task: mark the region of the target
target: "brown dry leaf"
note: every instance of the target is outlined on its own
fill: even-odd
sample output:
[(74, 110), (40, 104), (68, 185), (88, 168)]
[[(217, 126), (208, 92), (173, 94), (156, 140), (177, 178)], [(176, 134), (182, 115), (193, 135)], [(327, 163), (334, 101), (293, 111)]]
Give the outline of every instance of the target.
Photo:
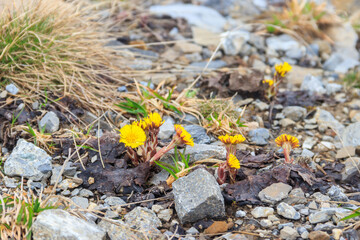
[(215, 221), (215, 222), (203, 232), (206, 234), (213, 234), (222, 233), (227, 231), (229, 227), (229, 224), (225, 221)]
[(132, 41), (131, 42), (130, 40), (129, 45), (136, 45), (133, 47), (138, 48), (143, 50), (147, 50), (148, 48), (146, 44), (143, 40), (134, 40)]
[(270, 163), (274, 162), (274, 156), (272, 152), (265, 154), (261, 154), (254, 156), (248, 151), (237, 151), (236, 154), (236, 156), (239, 160), (241, 164), (241, 166), (253, 168), (261, 168), (265, 167)]

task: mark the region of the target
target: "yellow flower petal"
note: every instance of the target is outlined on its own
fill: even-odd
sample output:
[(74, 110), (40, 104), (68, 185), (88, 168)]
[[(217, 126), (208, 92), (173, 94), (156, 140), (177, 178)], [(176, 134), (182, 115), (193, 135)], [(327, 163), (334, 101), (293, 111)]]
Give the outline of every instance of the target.
[(174, 125), (175, 131), (176, 131), (176, 135), (181, 139), (182, 143), (186, 144), (187, 145), (194, 146), (193, 138), (191, 136), (181, 125), (176, 125), (178, 124)]
[(230, 136), (227, 134), (223, 136), (219, 136), (219, 140), (225, 144), (236, 144), (244, 142), (246, 140), (243, 136), (239, 134), (234, 136)]
[(261, 82), (266, 83), (270, 86), (272, 86), (274, 84), (274, 80), (270, 79), (266, 79)]
[(230, 153), (228, 160), (228, 164), (231, 168), (240, 169), (240, 163), (238, 159), (237, 159), (235, 155), (231, 154)]
[(150, 128), (159, 128), (164, 122), (161, 117), (157, 112), (153, 112), (155, 113), (150, 113), (148, 117), (144, 119), (144, 120)]
[(299, 147), (299, 140), (295, 137), (291, 135), (283, 134), (281, 135), (275, 139), (277, 146), (282, 147), (283, 147), (284, 143), (289, 143), (292, 148), (296, 148)]
[(126, 125), (120, 129), (120, 142), (124, 143), (126, 147), (128, 147), (135, 148), (140, 146), (143, 145), (146, 139), (146, 135), (143, 129), (140, 127), (136, 125)]
[(282, 77), (284, 77), (290, 70), (291, 72), (292, 66), (286, 62), (282, 63), (284, 64), (277, 64), (275, 65), (275, 69), (277, 73), (278, 74)]

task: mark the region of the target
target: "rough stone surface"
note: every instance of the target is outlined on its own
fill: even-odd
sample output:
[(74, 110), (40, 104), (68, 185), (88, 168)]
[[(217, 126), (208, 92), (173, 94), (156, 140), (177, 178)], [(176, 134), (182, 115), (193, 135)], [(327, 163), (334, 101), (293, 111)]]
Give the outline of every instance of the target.
[(107, 221), (102, 220), (98, 225), (100, 227), (107, 232), (108, 236), (109, 236), (110, 240), (115, 240), (136, 239), (148, 239), (149, 236), (147, 236), (143, 233), (139, 231), (137, 231), (131, 228), (122, 221), (120, 220), (114, 220), (118, 225), (113, 224)]
[(96, 225), (74, 216), (63, 210), (57, 209), (53, 209), (49, 210), (46, 210), (40, 213), (37, 217), (33, 224), (33, 240), (53, 240), (66, 239), (89, 240), (99, 240), (106, 239), (106, 232), (104, 231)]
[(271, 215), (273, 215), (274, 211), (274, 209), (269, 207), (255, 207), (251, 212), (252, 215), (256, 218), (267, 217)]
[(313, 224), (327, 222), (331, 217), (334, 213), (334, 211), (319, 211), (312, 214), (310, 214), (309, 219), (310, 223)]
[(246, 212), (241, 210), (238, 210), (237, 212), (236, 210), (235, 217), (239, 218), (244, 217), (246, 216)]
[[(212, 145), (204, 144), (194, 144), (194, 146), (193, 147), (189, 146), (186, 147), (186, 154), (190, 154), (190, 158), (189, 162), (192, 163), (196, 161), (201, 160), (212, 157), (214, 158), (221, 159), (226, 159), (226, 151), (225, 147), (221, 146)], [(174, 154), (174, 150), (170, 150), (164, 157), (165, 158), (166, 157), (173, 156)]]
[(321, 79), (321, 77), (316, 77), (311, 75), (307, 75), (304, 79), (301, 85), (301, 90), (309, 91), (310, 94), (315, 94), (313, 93), (321, 94), (325, 94), (326, 92), (325, 86), (324, 85)]
[(207, 144), (211, 142), (211, 140), (209, 136), (207, 135), (206, 130), (206, 129), (198, 125), (188, 125), (183, 128), (193, 137), (194, 143), (201, 144)]
[(89, 205), (89, 203), (88, 199), (83, 197), (76, 196), (70, 199), (78, 206), (83, 209), (87, 209)]
[(122, 205), (126, 204), (126, 202), (122, 199), (119, 197), (109, 196), (111, 197), (107, 197), (104, 202), (109, 205), (111, 206)]
[(295, 40), (289, 35), (285, 34), (283, 34), (279, 36), (270, 37), (266, 39), (266, 43), (268, 47), (268, 48), (276, 50), (287, 51), (292, 49), (296, 49), (300, 47), (299, 43)]
[(153, 237), (158, 236), (162, 233), (156, 228), (162, 226), (160, 219), (159, 219), (153, 211), (147, 208), (139, 207), (135, 207), (132, 211), (128, 213), (124, 216), (125, 222), (130, 228), (134, 229), (143, 233), (150, 237)]
[(286, 203), (282, 202), (277, 206), (277, 213), (285, 218), (293, 220), (297, 220), (300, 219), (300, 213), (297, 212), (294, 207), (291, 206)]
[(327, 111), (322, 109), (318, 109), (314, 117), (316, 120), (319, 126), (322, 125), (326, 127), (332, 128), (335, 129), (340, 135), (344, 131), (344, 127), (331, 113)]
[(358, 174), (358, 168), (360, 168), (360, 158), (356, 157), (352, 157), (354, 158), (349, 158), (344, 162), (345, 166), (341, 173), (342, 177), (342, 180), (345, 181), (351, 180), (351, 178), (355, 175), (353, 174)]
[(270, 137), (270, 133), (268, 129), (262, 128), (257, 128), (259, 129), (250, 130), (248, 135), (251, 141), (255, 143), (257, 145), (264, 145), (268, 144), (268, 141), (267, 141)]
[(344, 202), (349, 201), (348, 197), (346, 195), (340, 187), (336, 185), (332, 185), (330, 189), (328, 190), (327, 195), (332, 199), (330, 200), (336, 201), (340, 201)]
[(335, 157), (338, 159), (346, 158), (350, 156), (352, 157), (355, 156), (355, 147), (353, 146), (346, 146), (348, 147), (344, 147), (338, 150)]
[(19, 91), (19, 89), (14, 85), (16, 84), (8, 84), (5, 88), (7, 92), (12, 93), (10, 94), (16, 95)]
[(297, 231), (293, 228), (288, 226), (285, 226), (282, 230), (281, 228), (280, 234), (280, 238), (282, 239), (291, 240), (295, 240), (298, 236), (299, 238), (299, 235)]
[(186, 176), (178, 179), (172, 184), (176, 211), (182, 223), (197, 221), (206, 217), (213, 218), (224, 216), (225, 212), (224, 200), (219, 186), (214, 177), (204, 169), (198, 169)]
[(342, 135), (343, 143), (344, 141), (344, 146), (353, 146), (355, 147), (360, 145), (360, 122), (356, 122), (351, 124), (346, 127)]
[(58, 117), (57, 116), (54, 112), (49, 112), (44, 115), (44, 117), (40, 120), (39, 125), (39, 126), (42, 130), (45, 126), (45, 131), (51, 133), (52, 133), (58, 130), (60, 122)]
[(307, 112), (307, 110), (305, 108), (297, 106), (287, 106), (289, 107), (285, 107), (282, 112), (286, 118), (288, 118), (296, 122), (301, 120), (306, 116)]
[(282, 183), (275, 183), (271, 185), (259, 192), (259, 198), (264, 202), (268, 203), (273, 204), (287, 197), (288, 197), (288, 193), (292, 190), (292, 187), (289, 185)]
[(223, 16), (213, 9), (208, 7), (202, 6), (198, 6), (190, 4), (172, 4), (170, 5), (155, 5), (150, 7), (149, 11), (154, 14), (164, 15), (169, 15), (173, 18), (186, 18), (187, 22), (198, 27), (204, 28), (216, 32), (222, 32), (223, 28), (226, 23), (226, 19)]
[(306, 200), (305, 195), (302, 189), (300, 188), (296, 188), (290, 191), (289, 196), (284, 200), (284, 202), (290, 205), (296, 204), (307, 203), (307, 198)]
[(10, 177), (18, 176), (38, 181), (49, 177), (52, 169), (51, 158), (45, 151), (39, 148), (33, 144), (28, 142), (23, 139), (19, 139), (16, 146), (6, 161), (5, 160), (4, 169), (5, 175), (12, 176)]
[(165, 120), (165, 121), (162, 126), (160, 126), (159, 134), (158, 135), (159, 139), (163, 139), (162, 140), (170, 138), (174, 133), (175, 132), (174, 125), (174, 121), (171, 117), (167, 117)]

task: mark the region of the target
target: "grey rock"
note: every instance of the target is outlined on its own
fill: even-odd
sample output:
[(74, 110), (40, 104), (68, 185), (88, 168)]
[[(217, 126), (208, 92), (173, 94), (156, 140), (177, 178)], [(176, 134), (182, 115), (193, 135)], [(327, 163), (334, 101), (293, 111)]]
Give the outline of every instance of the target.
[(347, 58), (342, 54), (336, 52), (332, 54), (329, 59), (326, 60), (323, 66), (326, 70), (344, 74), (344, 73), (348, 72), (348, 70), (357, 66), (360, 64), (359, 61), (351, 58)]
[(279, 224), (278, 227), (279, 230), (283, 229), (285, 227), (292, 227), (290, 228), (294, 227), (294, 223), (290, 222), (286, 222), (286, 223)]
[(197, 221), (206, 217), (213, 218), (225, 216), (225, 211), (224, 200), (219, 186), (214, 177), (204, 169), (198, 169), (186, 176), (178, 179), (172, 184), (176, 210), (179, 218), (182, 223)]
[(280, 238), (282, 239), (291, 240), (295, 240), (298, 236), (299, 238), (299, 235), (297, 231), (293, 228), (287, 226), (283, 228), (280, 232)]
[[(135, 59), (134, 61), (129, 63), (128, 66), (129, 67), (135, 70), (149, 70), (151, 69), (153, 64), (152, 60), (146, 59)], [(147, 86), (147, 85), (148, 84), (144, 85)]]
[(331, 199), (331, 200), (335, 201), (339, 201), (346, 202), (350, 200), (348, 198), (340, 187), (336, 185), (332, 185), (330, 189), (328, 190), (327, 194)]
[(238, 31), (234, 31), (226, 32), (227, 33), (223, 34), (222, 47), (226, 55), (230, 55), (234, 56), (239, 54), (241, 51), (244, 45), (250, 38), (250, 34), (248, 31), (244, 30), (236, 30)]
[(117, 224), (114, 224), (108, 221), (103, 220), (97, 225), (107, 232), (108, 236), (109, 236), (110, 240), (117, 240), (138, 239), (148, 239), (149, 236), (148, 236), (141, 232), (133, 229), (131, 228), (121, 220), (112, 220)]
[(163, 169), (164, 170), (162, 170), (158, 173), (154, 174), (154, 175), (149, 181), (150, 184), (153, 185), (159, 185), (162, 181), (165, 182), (169, 176), (170, 175), (167, 171)]
[(296, 188), (292, 190), (291, 191), (288, 197), (283, 201), (286, 203), (292, 205), (296, 204), (307, 203), (307, 198), (306, 200), (305, 195), (301, 188)]
[[(215, 60), (209, 63), (211, 64), (208, 65), (208, 69), (218, 69), (227, 66), (227, 63), (225, 61), (221, 60)], [(197, 73), (200, 73), (208, 63), (207, 61), (204, 61), (200, 62), (195, 62), (190, 64), (189, 67), (191, 67), (195, 72), (197, 68)]]
[[(221, 159), (226, 159), (226, 151), (225, 147), (221, 146), (212, 145), (204, 144), (194, 144), (193, 148), (192, 146), (187, 146), (186, 150), (186, 154), (190, 154), (190, 158), (189, 162), (192, 163), (196, 161), (201, 160), (212, 157), (214, 158)], [(164, 159), (174, 155), (174, 150), (170, 150), (167, 155), (165, 153)]]
[(330, 220), (332, 216), (335, 212), (336, 211), (328, 211), (324, 210), (326, 211), (320, 211), (310, 214), (309, 219), (310, 223), (313, 224), (326, 222)]
[(239, 211), (236, 211), (235, 216), (237, 218), (241, 218), (246, 216), (246, 212), (241, 210), (237, 210)]
[(127, 203), (122, 199), (119, 197), (109, 196), (111, 197), (108, 197), (103, 201), (107, 204), (111, 206), (123, 205)]
[(45, 131), (49, 133), (52, 133), (58, 130), (60, 122), (58, 117), (57, 117), (56, 113), (52, 112), (47, 112), (44, 117), (40, 120), (39, 125), (39, 126), (42, 130), (45, 126)]
[(331, 95), (337, 93), (341, 91), (343, 86), (340, 84), (334, 83), (330, 83), (326, 85), (326, 90), (328, 95)]
[(306, 137), (303, 144), (302, 145), (303, 149), (312, 149), (313, 147), (317, 142), (317, 140), (315, 138), (311, 137)]
[(284, 202), (281, 202), (277, 207), (277, 213), (285, 218), (293, 220), (297, 220), (300, 219), (300, 213), (297, 212), (294, 207), (291, 206)]
[(269, 207), (255, 207), (251, 212), (252, 216), (256, 218), (267, 217), (271, 215), (273, 215), (274, 211), (274, 209)]
[(159, 135), (158, 135), (161, 140), (162, 138), (162, 140), (170, 138), (174, 133), (175, 132), (174, 125), (174, 121), (171, 117), (167, 117), (166, 119), (165, 117), (165, 122), (160, 127)]
[(309, 210), (308, 208), (302, 208), (304, 209), (300, 209), (299, 212), (302, 216), (303, 215), (308, 216), (310, 211)]
[(186, 125), (188, 126), (184, 126), (184, 128), (192, 137), (194, 141), (194, 143), (201, 144), (207, 144), (211, 142), (211, 140), (209, 136), (207, 135), (206, 130), (206, 129), (198, 125)]
[(315, 154), (311, 151), (307, 149), (303, 149), (301, 155), (303, 157), (312, 158)]
[(265, 50), (266, 46), (265, 45), (265, 38), (262, 36), (258, 34), (252, 33), (250, 35), (249, 43), (253, 44), (257, 49), (261, 50)]
[(323, 194), (319, 192), (317, 192), (313, 194), (312, 197), (313, 198), (314, 198), (319, 201), (329, 201), (331, 200), (330, 197)]
[(8, 93), (5, 89), (4, 91), (0, 92), (0, 98), (6, 98)]
[(261, 112), (262, 111), (269, 109), (269, 105), (267, 103), (260, 101), (256, 101), (252, 103), (256, 106), (254, 107), (258, 108)]
[(87, 209), (89, 205), (89, 203), (88, 199), (83, 197), (75, 196), (76, 197), (72, 197), (71, 200), (78, 206), (83, 209)]
[(344, 126), (336, 119), (335, 118), (331, 113), (327, 111), (322, 109), (318, 109), (314, 117), (316, 120), (319, 126), (321, 125), (335, 129), (339, 134), (342, 134), (344, 130)]
[(306, 75), (301, 85), (301, 90), (309, 91), (310, 94), (315, 94), (313, 93), (320, 94), (325, 94), (326, 92), (326, 90), (321, 78), (322, 77), (311, 76), (313, 75)]
[(271, 220), (266, 219), (262, 219), (261, 221), (260, 219), (260, 225), (264, 228), (270, 228), (273, 224)]
[(266, 41), (268, 48), (276, 50), (287, 51), (293, 49), (298, 49), (300, 48), (300, 44), (289, 35), (285, 34), (283, 34), (279, 36), (275, 36), (267, 38)]
[(45, 151), (39, 148), (33, 144), (28, 142), (23, 139), (19, 139), (16, 146), (6, 161), (5, 160), (4, 169), (5, 175), (12, 177), (18, 176), (30, 179), (35, 181), (39, 181), (45, 179), (49, 177), (52, 169), (51, 158)]
[(347, 181), (351, 180), (354, 175), (358, 174), (358, 167), (360, 170), (360, 158), (356, 157), (352, 157), (354, 158), (349, 158), (344, 162), (345, 166), (342, 170), (341, 175), (342, 175), (342, 179), (343, 181)]
[(290, 49), (285, 52), (285, 55), (290, 58), (293, 59), (300, 60), (303, 56), (304, 58), (305, 52), (305, 48), (297, 48), (295, 49)]
[(128, 92), (127, 88), (125, 87), (127, 86), (121, 86), (117, 88), (117, 91), (120, 92)]
[(281, 127), (285, 128), (287, 127), (291, 127), (296, 125), (296, 122), (288, 118), (284, 118), (285, 119), (281, 119), (279, 122), (281, 126)]
[(13, 83), (9, 84), (5, 87), (6, 91), (10, 93), (11, 94), (16, 95), (19, 91), (19, 89), (14, 85), (16, 84), (11, 84)]
[(152, 210), (145, 208), (141, 207), (137, 207), (132, 210), (132, 211), (128, 213), (124, 216), (125, 222), (129, 227), (145, 234), (149, 237), (155, 238), (156, 236), (159, 237), (161, 233), (157, 228), (161, 226), (162, 226), (161, 222), (160, 220)]
[(181, 123), (190, 124), (199, 124), (199, 120), (193, 115), (189, 114), (185, 114), (185, 118), (181, 121)]
[(344, 146), (353, 146), (355, 147), (360, 145), (360, 122), (356, 122), (349, 125), (345, 128), (343, 133), (342, 136)]
[(164, 209), (162, 210), (157, 214), (158, 218), (166, 222), (170, 222), (169, 221), (171, 218), (173, 214), (173, 209)]
[(94, 196), (93, 192), (87, 189), (84, 189), (80, 190), (79, 196), (82, 197), (86, 198)]
[(226, 19), (214, 9), (208, 7), (189, 4), (173, 4), (169, 5), (154, 5), (149, 8), (150, 13), (161, 15), (169, 15), (173, 18), (185, 18), (189, 24), (193, 25), (210, 30), (210, 31), (219, 32), (223, 31), (223, 28), (226, 23)]
[(292, 187), (289, 185), (282, 183), (275, 183), (271, 185), (259, 192), (259, 195), (258, 195), (261, 200), (262, 201), (268, 203), (273, 204), (286, 198), (291, 190), (292, 190)]
[(18, 183), (17, 182), (16, 184), (15, 179), (7, 177), (6, 175), (3, 179), (3, 181), (5, 185), (5, 187), (10, 188), (18, 188), (16, 187), (20, 184)]
[(283, 109), (282, 112), (284, 115), (286, 117), (296, 122), (301, 120), (304, 119), (307, 113), (307, 110), (305, 108), (297, 106), (288, 106)]
[(79, 195), (80, 191), (80, 189), (76, 188), (71, 192), (71, 196), (75, 196)]
[(106, 232), (104, 231), (96, 225), (74, 216), (63, 210), (57, 209), (50, 209), (42, 212), (38, 215), (32, 226), (33, 236), (33, 240), (51, 240), (66, 239), (89, 240), (101, 240), (106, 239)]
[(193, 234), (191, 235), (197, 234), (200, 232), (194, 227), (192, 227), (187, 230), (186, 231), (187, 234)]
[(255, 143), (257, 145), (267, 145), (268, 143), (268, 141), (267, 141), (270, 137), (270, 133), (268, 129), (263, 128), (260, 128), (256, 129), (250, 130), (248, 135), (251, 141)]

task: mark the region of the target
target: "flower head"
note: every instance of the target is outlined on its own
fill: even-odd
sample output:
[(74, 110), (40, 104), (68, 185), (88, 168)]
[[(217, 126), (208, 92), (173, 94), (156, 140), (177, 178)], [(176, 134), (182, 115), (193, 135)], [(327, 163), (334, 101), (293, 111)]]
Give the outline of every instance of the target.
[(246, 140), (243, 136), (239, 134), (234, 136), (230, 136), (227, 134), (223, 136), (219, 136), (219, 140), (225, 144), (233, 144), (233, 145), (244, 142)]
[(148, 129), (149, 126), (148, 125), (146, 121), (142, 120), (138, 121), (135, 121), (131, 124), (134, 125), (141, 127), (144, 131)]
[(174, 125), (176, 133), (176, 136), (180, 139), (181, 143), (183, 143), (187, 145), (194, 146), (193, 138), (191, 136), (181, 125), (176, 125), (178, 124)]
[(286, 147), (283, 145), (287, 145), (291, 147), (291, 148), (295, 148), (299, 147), (299, 140), (295, 137), (291, 135), (283, 134), (281, 135), (275, 139), (277, 146), (282, 147)]
[(290, 70), (291, 72), (292, 66), (286, 62), (282, 63), (284, 64), (277, 64), (275, 65), (275, 69), (277, 73), (278, 74), (282, 77), (284, 77), (286, 73), (288, 73)]
[(274, 84), (274, 80), (270, 79), (266, 79), (262, 81), (265, 85), (266, 82), (269, 86), (272, 86)]
[(228, 164), (231, 168), (240, 169), (240, 163), (238, 159), (237, 159), (235, 155), (231, 154), (229, 154), (228, 160)]
[(144, 119), (144, 120), (149, 127), (150, 128), (159, 128), (164, 122), (161, 117), (159, 113), (155, 112), (154, 113), (150, 113), (148, 117)]
[(124, 143), (126, 147), (128, 147), (135, 148), (140, 146), (143, 145), (146, 139), (146, 135), (143, 129), (140, 127), (136, 125), (126, 125), (120, 129), (120, 142)]

